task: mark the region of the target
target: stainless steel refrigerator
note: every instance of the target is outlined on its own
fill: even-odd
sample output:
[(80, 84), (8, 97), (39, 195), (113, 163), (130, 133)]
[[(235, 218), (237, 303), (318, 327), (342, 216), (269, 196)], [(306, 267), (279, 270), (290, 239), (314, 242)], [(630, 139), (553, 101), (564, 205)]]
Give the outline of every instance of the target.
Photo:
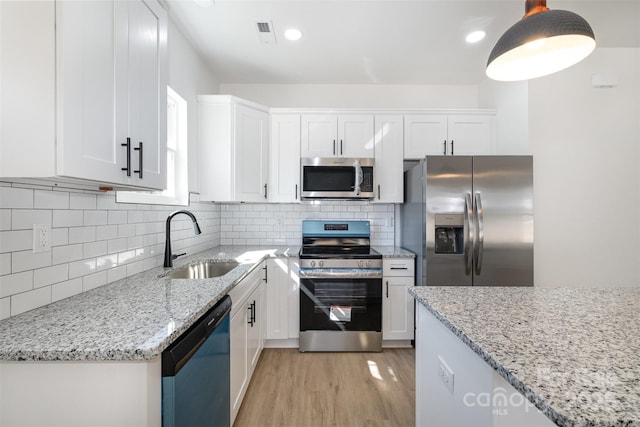
[(416, 253), (416, 285), (437, 286), (467, 285), (482, 286), (533, 286), (533, 179), (532, 172), (533, 160), (531, 156), (427, 156), (423, 161), (405, 172), (405, 202), (401, 207), (401, 247)]

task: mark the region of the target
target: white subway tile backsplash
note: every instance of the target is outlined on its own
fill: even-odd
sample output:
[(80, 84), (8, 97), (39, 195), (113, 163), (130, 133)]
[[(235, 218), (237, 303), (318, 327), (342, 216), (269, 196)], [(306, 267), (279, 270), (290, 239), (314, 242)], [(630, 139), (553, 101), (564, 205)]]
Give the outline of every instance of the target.
[(69, 239), (68, 243), (71, 244), (91, 242), (96, 240), (96, 227), (92, 226), (87, 227), (72, 227), (68, 229), (68, 235)]
[(52, 256), (51, 251), (39, 253), (35, 253), (31, 250), (26, 251), (12, 252), (12, 273), (35, 269), (51, 265)]
[(128, 219), (127, 211), (117, 211), (111, 210), (109, 211), (108, 212), (108, 224), (123, 224), (127, 223), (127, 217)]
[(0, 231), (11, 230), (12, 224), (12, 210), (8, 209), (0, 209)]
[(105, 225), (101, 226), (96, 226), (96, 240), (105, 240), (114, 239), (118, 237), (118, 225)]
[(32, 230), (20, 230), (16, 231), (4, 231), (0, 232), (0, 253), (5, 253), (19, 251), (28, 250), (33, 248), (33, 234)]
[(108, 222), (108, 211), (104, 210), (84, 210), (84, 225), (106, 225)]
[(0, 320), (5, 319), (11, 316), (10, 307), (11, 309), (10, 300), (10, 299), (11, 298), (8, 297), (0, 299)]
[(69, 203), (70, 204), (69, 209), (96, 209), (97, 205), (97, 196), (93, 194), (71, 193)]
[(29, 189), (2, 186), (0, 189), (0, 206), (5, 209), (10, 209), (19, 208), (29, 209), (34, 207), (34, 199), (33, 190)]
[(117, 259), (118, 261), (118, 254), (109, 254), (111, 255), (101, 256), (97, 258), (96, 263), (97, 271), (108, 270), (118, 266)]
[(124, 251), (127, 249), (127, 238), (118, 238), (120, 239), (116, 239), (108, 240), (107, 244), (108, 246), (108, 253), (114, 253)]
[(58, 246), (69, 245), (69, 228), (53, 228), (51, 231), (51, 247)]
[(14, 316), (21, 313), (51, 303), (51, 287), (44, 287), (27, 292), (11, 296), (11, 315)]
[(83, 292), (83, 279), (81, 278), (71, 280), (55, 284), (51, 286), (51, 298), (52, 302), (54, 302)]
[(66, 192), (53, 191), (41, 190), (34, 190), (34, 208), (39, 209), (69, 209), (70, 193)]
[(107, 241), (93, 241), (95, 242), (90, 242), (83, 244), (83, 255), (88, 258), (96, 257), (108, 254), (107, 253)]
[(33, 282), (34, 288), (38, 288), (60, 282), (65, 281), (70, 277), (68, 275), (69, 265), (67, 264), (54, 265), (54, 266), (37, 269), (33, 271)]
[(118, 225), (118, 237), (128, 237), (135, 236), (136, 234), (136, 225), (134, 224), (122, 224)]
[(71, 262), (68, 264), (69, 268), (69, 278), (71, 279), (87, 275), (96, 272), (96, 259), (85, 259), (83, 260)]
[(11, 272), (11, 253), (2, 253), (4, 254), (0, 254), (0, 276), (3, 275), (10, 274)]
[(87, 291), (98, 287), (108, 283), (108, 276), (107, 271), (100, 272), (89, 275), (82, 278), (82, 290)]
[(26, 271), (20, 273), (2, 276), (0, 276), (0, 298), (28, 291), (33, 289), (33, 271)]
[(111, 268), (108, 270), (106, 270), (107, 274), (107, 283), (123, 279), (123, 278), (127, 277), (127, 271), (126, 266), (118, 266), (120, 267)]
[(79, 260), (83, 258), (83, 244), (75, 244), (73, 245), (69, 245), (56, 247), (52, 248), (52, 256), (53, 264), (57, 264), (66, 263)]
[(53, 216), (52, 227), (75, 227), (84, 225), (83, 220), (83, 210), (53, 210)]
[(46, 224), (51, 225), (52, 221), (52, 210), (29, 210), (15, 209), (12, 216), (11, 229), (16, 230), (22, 230), (27, 229), (32, 230), (34, 224)]

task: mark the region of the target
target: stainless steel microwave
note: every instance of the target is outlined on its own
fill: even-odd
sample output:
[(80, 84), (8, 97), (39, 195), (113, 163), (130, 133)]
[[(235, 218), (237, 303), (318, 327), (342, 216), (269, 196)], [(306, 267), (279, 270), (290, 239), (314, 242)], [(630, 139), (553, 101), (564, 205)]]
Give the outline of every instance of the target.
[(301, 165), (302, 189), (301, 195), (302, 199), (370, 199), (374, 197), (374, 158), (337, 158), (301, 158)]

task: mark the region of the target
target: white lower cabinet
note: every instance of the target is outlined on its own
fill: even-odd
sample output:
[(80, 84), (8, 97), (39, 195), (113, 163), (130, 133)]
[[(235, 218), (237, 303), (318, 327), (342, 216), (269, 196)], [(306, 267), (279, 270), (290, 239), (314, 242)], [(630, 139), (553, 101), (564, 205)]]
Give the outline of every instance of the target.
[[(267, 319), (266, 324), (267, 328), (265, 339), (273, 341), (268, 345), (272, 347), (290, 346), (295, 345), (295, 341), (299, 336), (299, 296), (298, 257), (288, 257), (286, 258), (274, 258), (267, 260), (268, 272), (268, 280), (265, 292), (266, 296), (266, 313)], [(288, 343), (283, 342), (290, 339)]]
[(382, 315), (383, 323), (383, 340), (410, 340), (414, 339), (414, 300), (408, 292), (408, 287), (414, 286), (414, 258), (383, 258), (383, 311)]
[(230, 326), (230, 382), (231, 424), (235, 419), (239, 410), (264, 344), (265, 319), (264, 300), (265, 263), (263, 262), (229, 292), (232, 302), (232, 306)]

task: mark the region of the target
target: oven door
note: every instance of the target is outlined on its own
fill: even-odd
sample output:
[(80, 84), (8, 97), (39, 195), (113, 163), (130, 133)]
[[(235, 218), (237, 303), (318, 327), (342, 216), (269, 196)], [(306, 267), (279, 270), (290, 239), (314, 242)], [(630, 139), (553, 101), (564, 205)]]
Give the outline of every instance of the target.
[(382, 324), (382, 278), (345, 278), (334, 277), (330, 278), (300, 278), (300, 331), (370, 331), (381, 332)]

